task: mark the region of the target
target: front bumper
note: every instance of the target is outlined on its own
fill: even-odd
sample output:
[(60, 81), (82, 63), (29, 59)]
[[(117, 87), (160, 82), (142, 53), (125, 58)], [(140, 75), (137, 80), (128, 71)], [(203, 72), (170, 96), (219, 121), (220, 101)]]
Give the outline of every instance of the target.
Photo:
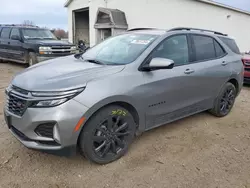
[[(28, 108), (25, 112), (22, 117), (17, 116), (8, 111), (6, 107), (4, 109), (4, 113), (6, 122), (10, 131), (22, 144), (31, 149), (40, 150), (48, 153), (66, 156), (69, 156), (75, 154), (77, 141), (80, 131), (74, 132), (74, 129), (79, 120), (86, 112), (89, 109), (73, 99), (61, 105), (56, 107), (48, 108)], [(56, 139), (42, 136), (37, 134), (35, 130), (38, 126), (48, 122), (55, 122), (59, 135), (59, 141)]]
[(63, 54), (53, 55), (49, 55), (47, 56), (38, 54), (37, 57), (37, 62), (42, 62), (47, 60), (54, 59), (60, 57), (68, 56), (73, 54), (75, 53), (67, 53)]
[(248, 68), (245, 67), (244, 76), (244, 83), (250, 84), (250, 68), (246, 67)]
[(51, 57), (53, 56), (48, 57), (44, 56), (37, 56), (37, 60), (38, 62), (42, 62), (48, 60), (56, 58), (57, 57)]

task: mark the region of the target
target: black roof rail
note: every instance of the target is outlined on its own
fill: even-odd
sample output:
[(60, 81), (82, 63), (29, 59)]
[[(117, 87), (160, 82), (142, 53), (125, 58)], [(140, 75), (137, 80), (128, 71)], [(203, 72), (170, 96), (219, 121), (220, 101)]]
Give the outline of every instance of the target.
[(133, 29), (129, 29), (126, 31), (131, 31), (144, 30), (158, 30), (155, 28), (131, 28)]
[(195, 28), (181, 27), (176, 27), (178, 28), (175, 28), (168, 30), (168, 32), (173, 31), (186, 30), (191, 31), (192, 30), (205, 32), (209, 32), (213, 33), (217, 35), (228, 36), (227, 34), (224, 34), (220, 32), (210, 30)]
[(39, 26), (28, 25), (22, 24), (0, 24), (1, 27), (24, 27), (35, 28), (39, 28)]

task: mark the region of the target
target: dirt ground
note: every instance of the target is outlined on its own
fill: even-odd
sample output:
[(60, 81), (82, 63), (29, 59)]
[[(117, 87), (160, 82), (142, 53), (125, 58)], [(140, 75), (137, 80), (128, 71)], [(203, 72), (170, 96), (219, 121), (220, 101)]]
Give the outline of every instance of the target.
[[(185, 188), (250, 188), (250, 87), (244, 87), (231, 114), (224, 118), (216, 118), (206, 113), (202, 113), (156, 129), (148, 132), (136, 139), (126, 156), (111, 164), (102, 166), (91, 163), (79, 155), (71, 158), (67, 158), (55, 156), (36, 151), (29, 150), (19, 143), (9, 132), (4, 122), (2, 111), (0, 113), (0, 188), (28, 188), (32, 187), (41, 188), (48, 188), (75, 187), (79, 188), (106, 187), (144, 188), (148, 187)], [(0, 64), (0, 108), (3, 108), (4, 89), (8, 84), (14, 74), (23, 69), (25, 67), (11, 63)]]

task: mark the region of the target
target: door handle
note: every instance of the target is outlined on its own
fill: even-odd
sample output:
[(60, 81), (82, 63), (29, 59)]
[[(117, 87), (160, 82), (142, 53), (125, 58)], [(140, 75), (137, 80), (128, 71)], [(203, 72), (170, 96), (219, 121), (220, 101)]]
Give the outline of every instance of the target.
[(7, 43), (10, 44), (10, 42)]
[(191, 69), (187, 69), (183, 72), (186, 74), (190, 74), (195, 72), (195, 71)]
[(221, 64), (224, 66), (228, 64), (226, 61), (223, 61)]

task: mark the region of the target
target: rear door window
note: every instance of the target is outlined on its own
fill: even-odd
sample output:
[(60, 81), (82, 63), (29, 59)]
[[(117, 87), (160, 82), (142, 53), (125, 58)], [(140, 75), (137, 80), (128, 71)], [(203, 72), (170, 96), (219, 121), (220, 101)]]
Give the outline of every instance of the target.
[(1, 38), (8, 39), (9, 39), (11, 28), (3, 28), (1, 34)]
[(239, 49), (235, 41), (235, 40), (228, 38), (223, 37), (219, 37), (233, 52), (237, 54), (241, 54)]
[(216, 57), (216, 53), (214, 45), (214, 39), (212, 37), (200, 35), (192, 35), (194, 45), (195, 55), (195, 61), (203, 61), (211, 59), (215, 59)]

